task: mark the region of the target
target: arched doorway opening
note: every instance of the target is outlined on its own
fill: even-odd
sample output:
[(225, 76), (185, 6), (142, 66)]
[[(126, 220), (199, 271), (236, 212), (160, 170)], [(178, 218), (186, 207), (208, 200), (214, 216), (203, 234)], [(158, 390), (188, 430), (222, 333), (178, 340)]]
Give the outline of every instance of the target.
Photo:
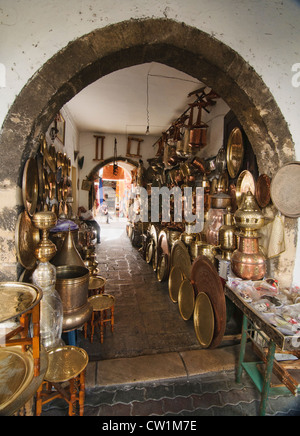
[[(0, 140), (3, 158), (0, 184), (17, 190), (21, 183), (22, 170), (26, 159), (37, 150), (39, 135), (46, 130), (62, 106), (85, 87), (106, 74), (130, 66), (155, 61), (171, 66), (192, 76), (211, 87), (222, 97), (238, 118), (254, 148), (260, 172), (273, 175), (280, 166), (294, 159), (294, 145), (286, 122), (271, 93), (259, 76), (238, 53), (211, 36), (197, 29), (169, 19), (147, 19), (122, 22), (99, 29), (72, 42), (48, 61), (32, 78), (17, 97), (9, 112), (3, 125)], [(288, 251), (279, 262), (277, 270), (292, 278), (296, 248), (297, 221), (286, 219), (286, 232)], [(8, 245), (15, 239), (11, 228), (4, 245)], [(15, 223), (18, 213), (18, 206), (9, 210)]]

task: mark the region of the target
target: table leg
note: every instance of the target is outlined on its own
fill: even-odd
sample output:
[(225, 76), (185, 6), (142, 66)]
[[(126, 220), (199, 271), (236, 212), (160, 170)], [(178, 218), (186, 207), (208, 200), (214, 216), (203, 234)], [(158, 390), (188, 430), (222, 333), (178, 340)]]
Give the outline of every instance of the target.
[(242, 365), (244, 360), (246, 347), (247, 340), (247, 336), (248, 320), (245, 314), (243, 315), (242, 328), (241, 345), (239, 359), (237, 371), (236, 380), (237, 383), (240, 383), (243, 369)]
[(266, 369), (265, 371), (263, 387), (261, 395), (260, 413), (260, 417), (265, 415), (268, 398), (270, 389), (270, 385), (273, 368), (274, 359), (275, 355), (276, 345), (272, 340), (269, 345), (267, 360)]
[(79, 412), (80, 416), (83, 416), (84, 414), (84, 410), (85, 392), (85, 371), (81, 371), (83, 372), (80, 375), (80, 380), (79, 399)]

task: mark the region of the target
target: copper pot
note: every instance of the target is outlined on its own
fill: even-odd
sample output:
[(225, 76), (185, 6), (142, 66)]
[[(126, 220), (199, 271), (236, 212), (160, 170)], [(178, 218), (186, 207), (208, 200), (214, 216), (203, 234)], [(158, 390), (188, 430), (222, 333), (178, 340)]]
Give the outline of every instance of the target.
[(266, 273), (266, 261), (264, 256), (259, 248), (258, 237), (246, 237), (240, 234), (239, 248), (233, 254), (231, 259), (232, 271), (239, 277), (245, 280), (262, 280)]
[(216, 209), (226, 209), (229, 207), (231, 207), (231, 198), (229, 195), (222, 192), (221, 192), (211, 196), (211, 208)]

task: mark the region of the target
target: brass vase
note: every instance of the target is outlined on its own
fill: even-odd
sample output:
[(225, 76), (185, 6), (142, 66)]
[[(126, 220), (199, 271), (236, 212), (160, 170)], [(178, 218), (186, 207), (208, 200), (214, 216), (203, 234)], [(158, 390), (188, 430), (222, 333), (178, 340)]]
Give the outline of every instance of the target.
[(230, 260), (233, 252), (237, 249), (237, 243), (236, 228), (234, 222), (233, 216), (231, 212), (231, 208), (227, 208), (227, 213), (224, 217), (224, 224), (219, 230), (219, 242), (222, 253), (222, 258), (226, 260)]

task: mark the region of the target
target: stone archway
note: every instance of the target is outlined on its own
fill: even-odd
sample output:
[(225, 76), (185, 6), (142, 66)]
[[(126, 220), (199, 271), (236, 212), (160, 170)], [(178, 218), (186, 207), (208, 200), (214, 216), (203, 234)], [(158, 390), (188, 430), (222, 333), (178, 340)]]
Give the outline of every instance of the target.
[[(122, 68), (153, 61), (162, 63), (187, 73), (214, 89), (226, 102), (237, 116), (251, 142), (258, 161), (260, 172), (265, 172), (272, 176), (280, 166), (294, 159), (294, 145), (285, 120), (271, 93), (258, 75), (234, 50), (207, 34), (193, 27), (168, 19), (146, 19), (125, 21), (96, 30), (73, 41), (44, 64), (18, 95), (3, 124), (0, 139), (0, 147), (2, 151), (0, 166), (0, 187), (17, 191), (21, 184), (22, 169), (27, 158), (37, 150), (39, 134), (45, 131), (61, 107), (86, 86), (105, 75)], [(4, 253), (10, 252), (14, 237), (13, 231), (18, 213), (17, 206), (5, 212), (10, 218), (9, 232), (1, 243), (2, 261), (10, 263), (15, 271), (16, 263), (6, 257)], [(284, 262), (286, 273), (292, 275), (295, 252), (296, 223), (288, 221), (288, 236), (293, 246)], [(8, 229), (3, 212), (0, 221), (0, 232)]]

